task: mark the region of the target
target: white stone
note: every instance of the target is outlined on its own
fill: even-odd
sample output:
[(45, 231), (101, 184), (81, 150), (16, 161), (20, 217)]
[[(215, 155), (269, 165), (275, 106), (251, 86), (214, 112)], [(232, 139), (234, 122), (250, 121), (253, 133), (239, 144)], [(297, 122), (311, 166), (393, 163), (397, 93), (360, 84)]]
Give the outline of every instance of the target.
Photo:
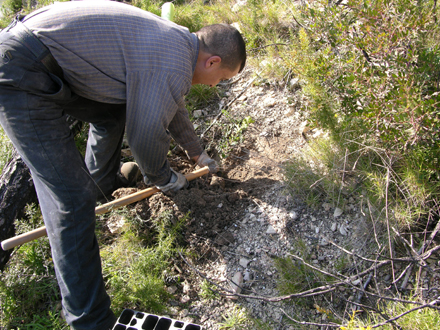
[[(232, 291), (239, 294), (241, 292), (241, 288), (243, 283), (243, 276), (241, 272), (237, 272), (233, 277), (230, 282), (230, 286)], [(237, 297), (229, 297), (232, 299), (237, 299)]]
[(269, 225), (266, 231), (267, 234), (274, 234), (278, 233), (276, 231), (272, 226), (273, 225)]
[(299, 83), (299, 79), (298, 78), (294, 78), (289, 81), (291, 82), (289, 82), (292, 87), (296, 87), (300, 85)]
[(177, 291), (177, 287), (175, 286), (169, 286), (171, 287), (167, 287), (166, 290), (168, 293), (173, 294)]
[(126, 220), (124, 216), (122, 215), (116, 215), (110, 217), (107, 222), (107, 225), (109, 229), (112, 234), (116, 234), (121, 232), (125, 224)]
[(333, 222), (331, 228), (332, 231), (335, 232), (337, 228), (337, 223), (335, 222)]
[(248, 282), (249, 281), (252, 279), (251, 273), (247, 270), (246, 270), (244, 274), (244, 281)]
[(341, 234), (341, 235), (345, 236), (347, 235), (347, 231), (344, 225), (341, 225), (339, 229), (339, 231)]
[(250, 261), (249, 259), (243, 257), (241, 258), (240, 258), (239, 262), (240, 266), (243, 266), (241, 267), (246, 268)]
[(292, 210), (289, 214), (289, 216), (292, 220), (296, 220), (298, 217), (298, 216), (297, 212), (293, 211)]
[(194, 110), (193, 113), (194, 118), (199, 118), (203, 116), (204, 116), (204, 114), (203, 110)]
[(263, 106), (266, 107), (272, 107), (276, 104), (277, 100), (275, 98), (271, 97), (267, 97), (263, 102)]
[(342, 209), (338, 208), (335, 208), (334, 215), (335, 218), (339, 217), (343, 212)]

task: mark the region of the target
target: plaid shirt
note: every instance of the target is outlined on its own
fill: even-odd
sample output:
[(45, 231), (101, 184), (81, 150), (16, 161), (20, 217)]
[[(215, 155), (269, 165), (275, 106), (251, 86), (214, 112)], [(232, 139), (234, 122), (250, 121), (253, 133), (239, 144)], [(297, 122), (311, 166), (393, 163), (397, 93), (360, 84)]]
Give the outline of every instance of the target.
[(135, 158), (141, 168), (152, 182), (157, 185), (167, 184), (170, 175), (169, 163), (166, 158), (169, 147), (171, 133), (173, 137), (188, 153), (190, 157), (200, 155), (203, 151), (184, 104), (184, 97), (189, 91), (198, 54), (198, 38), (186, 29), (133, 6), (111, 1), (74, 1), (55, 4), (37, 11), (26, 17), (23, 22), (49, 49), (63, 71), (65, 80), (73, 92), (86, 98), (101, 102), (127, 105), (126, 126), (127, 138)]

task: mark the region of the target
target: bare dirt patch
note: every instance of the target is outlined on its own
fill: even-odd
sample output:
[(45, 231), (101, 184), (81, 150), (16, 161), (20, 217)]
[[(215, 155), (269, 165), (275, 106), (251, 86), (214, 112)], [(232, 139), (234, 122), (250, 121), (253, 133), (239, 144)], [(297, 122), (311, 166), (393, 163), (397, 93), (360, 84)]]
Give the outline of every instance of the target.
[[(215, 104), (202, 110), (198, 131), (211, 156), (217, 159), (221, 165), (221, 172), (193, 180), (187, 188), (170, 197), (159, 193), (133, 206), (136, 214), (145, 219), (154, 218), (165, 211), (171, 212), (176, 219), (189, 215), (183, 234), (185, 244), (197, 257), (184, 256), (175, 262), (175, 274), (181, 281), (170, 281), (168, 288), (174, 295), (169, 311), (171, 317), (200, 324), (207, 329), (218, 330), (228, 315), (237, 314), (237, 307), (245, 307), (249, 315), (265, 323), (268, 329), (296, 329), (300, 327), (288, 320), (284, 313), (300, 321), (327, 323), (330, 319), (341, 322), (342, 317), (348, 319), (353, 308), (352, 301), (360, 303), (366, 298), (356, 289), (349, 286), (364, 286), (368, 276), (360, 277), (358, 281), (332, 291), (330, 294), (277, 302), (260, 299), (280, 296), (279, 287), (283, 280), (275, 266), (274, 260), (306, 253), (309, 264), (330, 273), (350, 276), (365, 268), (366, 264), (358, 259), (350, 257), (332, 242), (360, 255), (368, 253), (370, 245), (374, 244), (376, 229), (364, 211), (362, 197), (342, 195), (344, 207), (340, 209), (323, 201), (322, 206), (311, 210), (299, 197), (289, 195), (283, 176), (283, 164), (289, 159), (297, 156), (307, 144), (304, 134), (304, 122), (298, 108), (302, 100), (295, 92), (295, 86), (255, 85), (247, 86), (252, 74), (248, 72), (227, 87), (227, 94)], [(248, 116), (254, 121), (228, 149), (226, 158), (221, 159), (212, 146), (225, 141), (225, 127)], [(183, 173), (192, 172), (194, 168), (180, 149), (176, 147), (169, 158), (173, 168)], [(247, 297), (219, 296), (215, 299), (203, 299), (202, 294), (202, 282), (216, 284), (213, 289), (226, 293), (223, 289), (246, 295)], [(382, 283), (372, 281), (378, 290), (392, 291), (390, 268), (384, 268), (375, 274), (375, 279), (380, 278)], [(328, 277), (317, 278), (304, 270), (300, 291), (323, 285)], [(227, 116), (221, 116), (216, 124), (207, 133), (203, 122), (218, 116), (220, 105), (228, 104), (238, 96), (229, 107)], [(427, 292), (439, 287), (439, 271), (426, 276)], [(439, 267), (434, 257), (430, 260), (433, 268)], [(140, 182), (138, 190), (146, 187)], [(308, 130), (310, 136), (316, 133)]]

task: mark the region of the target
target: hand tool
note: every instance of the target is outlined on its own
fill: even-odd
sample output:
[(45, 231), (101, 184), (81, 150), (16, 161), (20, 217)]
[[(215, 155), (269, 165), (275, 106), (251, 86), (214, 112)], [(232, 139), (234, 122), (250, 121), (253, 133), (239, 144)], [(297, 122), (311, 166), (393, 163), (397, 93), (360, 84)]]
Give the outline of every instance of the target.
[[(99, 206), (95, 208), (95, 215), (103, 214), (120, 207), (128, 205), (146, 198), (160, 191), (157, 187), (150, 187), (132, 194), (125, 196), (105, 204)], [(1, 246), (5, 251), (17, 246), (38, 238), (47, 235), (46, 227), (44, 226), (31, 231), (8, 239), (1, 242)], [(209, 173), (209, 169), (207, 166), (190, 173), (184, 175), (189, 182), (199, 177)]]

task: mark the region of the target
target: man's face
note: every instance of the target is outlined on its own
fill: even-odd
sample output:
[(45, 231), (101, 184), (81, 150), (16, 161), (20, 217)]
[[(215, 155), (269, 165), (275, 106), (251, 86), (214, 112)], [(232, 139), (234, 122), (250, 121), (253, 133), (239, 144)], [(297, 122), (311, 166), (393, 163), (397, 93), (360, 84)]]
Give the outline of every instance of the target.
[(239, 71), (239, 66), (235, 70), (231, 70), (221, 65), (221, 59), (217, 56), (212, 56), (208, 60), (200, 61), (197, 63), (192, 82), (193, 85), (198, 84), (203, 84), (212, 87), (216, 86), (220, 81), (230, 79), (236, 75)]
[(205, 77), (203, 77), (203, 81), (199, 83), (212, 87), (216, 86), (219, 82), (233, 78), (234, 76), (238, 74), (239, 68), (233, 71), (227, 68), (223, 68), (220, 66), (212, 71), (211, 73), (207, 73)]

